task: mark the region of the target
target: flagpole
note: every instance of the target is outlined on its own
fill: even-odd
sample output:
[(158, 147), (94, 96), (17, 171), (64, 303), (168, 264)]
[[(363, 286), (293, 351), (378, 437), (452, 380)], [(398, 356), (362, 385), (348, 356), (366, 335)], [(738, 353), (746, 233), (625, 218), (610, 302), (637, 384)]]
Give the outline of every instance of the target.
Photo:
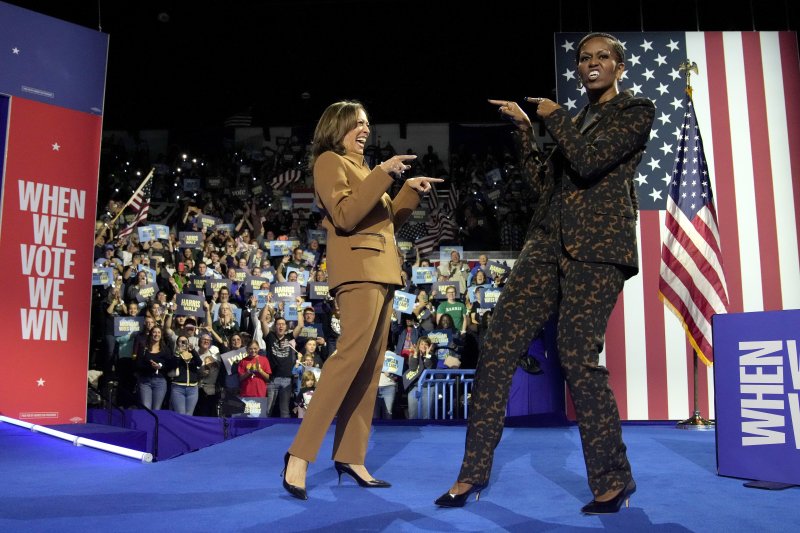
[(687, 419), (679, 422), (675, 425), (679, 429), (710, 430), (715, 428), (715, 422), (703, 418), (700, 413), (698, 398), (698, 363), (699, 357), (695, 349), (693, 357), (693, 415)]
[[(681, 421), (676, 424), (676, 428), (681, 429), (706, 430), (715, 429), (715, 422), (703, 418), (700, 414), (698, 396), (698, 363), (699, 357), (697, 351), (693, 350), (693, 415), (688, 419)], [(696, 63), (691, 61), (687, 58), (679, 67), (679, 71), (684, 72), (686, 76), (686, 91), (691, 99), (692, 90), (690, 80), (692, 71), (697, 75), (699, 71)]]

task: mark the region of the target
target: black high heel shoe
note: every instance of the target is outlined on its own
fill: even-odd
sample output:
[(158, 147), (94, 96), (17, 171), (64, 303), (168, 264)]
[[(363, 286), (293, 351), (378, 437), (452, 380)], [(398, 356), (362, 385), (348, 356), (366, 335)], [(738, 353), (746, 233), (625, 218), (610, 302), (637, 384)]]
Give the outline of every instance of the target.
[(435, 505), (442, 507), (449, 507), (453, 508), (458, 507), (463, 507), (469, 497), (472, 493), (476, 493), (475, 501), (477, 502), (479, 499), (481, 491), (487, 486), (484, 484), (473, 484), (466, 492), (459, 494), (454, 494), (447, 492), (435, 500)]
[(366, 480), (360, 477), (348, 464), (335, 461), (334, 465), (338, 475), (340, 485), (342, 474), (347, 474), (353, 478), (357, 482), (359, 486), (366, 488), (386, 488), (391, 487), (391, 484), (385, 481), (376, 479), (370, 480)]
[(288, 467), (288, 461), (291, 456), (289, 452), (286, 452), (284, 459), (285, 466), (283, 470), (280, 475), (283, 477), (283, 487), (289, 494), (295, 498), (302, 500), (307, 500), (308, 498), (306, 490), (307, 489), (296, 486), (290, 484), (286, 481), (285, 474)]
[(615, 497), (607, 501), (601, 502), (594, 500), (582, 507), (581, 512), (585, 514), (611, 514), (619, 512), (624, 501), (626, 508), (629, 507), (630, 496), (636, 491), (636, 484), (632, 479)]

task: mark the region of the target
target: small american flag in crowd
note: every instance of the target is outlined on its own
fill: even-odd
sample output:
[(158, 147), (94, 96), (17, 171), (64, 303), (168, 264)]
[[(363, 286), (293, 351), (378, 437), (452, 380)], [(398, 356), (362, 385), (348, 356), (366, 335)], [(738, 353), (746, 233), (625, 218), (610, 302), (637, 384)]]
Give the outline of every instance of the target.
[(454, 217), (458, 198), (458, 194), (453, 184), (449, 189), (442, 191), (434, 189), (428, 194), (428, 201), (431, 208), (430, 215), (424, 224), (425, 233), (415, 239), (415, 244), (421, 256), (430, 253), (442, 242), (456, 239), (458, 232), (458, 227)]
[(302, 176), (302, 171), (295, 169), (290, 169), (280, 174), (272, 179), (271, 183), (272, 189), (281, 189), (300, 180)]
[(151, 171), (126, 205), (132, 207), (134, 211), (134, 217), (127, 227), (120, 231), (116, 238), (121, 239), (128, 237), (133, 231), (138, 224), (146, 220), (150, 206), (150, 200), (152, 185), (152, 173)]

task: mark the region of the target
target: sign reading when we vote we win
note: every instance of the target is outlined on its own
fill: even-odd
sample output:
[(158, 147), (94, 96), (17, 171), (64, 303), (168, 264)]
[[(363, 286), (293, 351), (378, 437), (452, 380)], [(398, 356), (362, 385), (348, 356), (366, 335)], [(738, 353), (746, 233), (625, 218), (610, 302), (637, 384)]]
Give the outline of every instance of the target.
[(18, 180), (18, 186), (20, 211), (29, 213), (33, 229), (33, 242), (20, 244), (21, 267), (23, 275), (27, 277), (29, 293), (28, 307), (20, 310), (22, 338), (38, 340), (67, 340), (69, 317), (69, 311), (63, 308), (62, 300), (66, 282), (75, 279), (75, 249), (68, 248), (67, 239), (70, 220), (85, 218), (86, 191), (66, 188), (28, 181)]
[(2, 320), (0, 327), (4, 344), (0, 359), (5, 378), (0, 390), (0, 410), (4, 415), (42, 425), (86, 422), (86, 370), (90, 351), (89, 330), (92, 291), (93, 241), (96, 205), (108, 43), (108, 35), (0, 2), (3, 36), (9, 44), (0, 63), (0, 146), (3, 156), (0, 202), (0, 277), (3, 281)]

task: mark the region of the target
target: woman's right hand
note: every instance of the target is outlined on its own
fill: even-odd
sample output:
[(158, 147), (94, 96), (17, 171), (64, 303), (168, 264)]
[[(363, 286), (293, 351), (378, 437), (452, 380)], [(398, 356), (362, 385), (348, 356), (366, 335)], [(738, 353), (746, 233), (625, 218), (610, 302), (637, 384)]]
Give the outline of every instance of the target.
[(531, 128), (532, 126), (531, 122), (528, 116), (515, 101), (511, 101), (490, 99), (487, 101), (491, 104), (499, 106), (498, 110), (502, 116), (511, 120), (519, 129), (526, 130)]

